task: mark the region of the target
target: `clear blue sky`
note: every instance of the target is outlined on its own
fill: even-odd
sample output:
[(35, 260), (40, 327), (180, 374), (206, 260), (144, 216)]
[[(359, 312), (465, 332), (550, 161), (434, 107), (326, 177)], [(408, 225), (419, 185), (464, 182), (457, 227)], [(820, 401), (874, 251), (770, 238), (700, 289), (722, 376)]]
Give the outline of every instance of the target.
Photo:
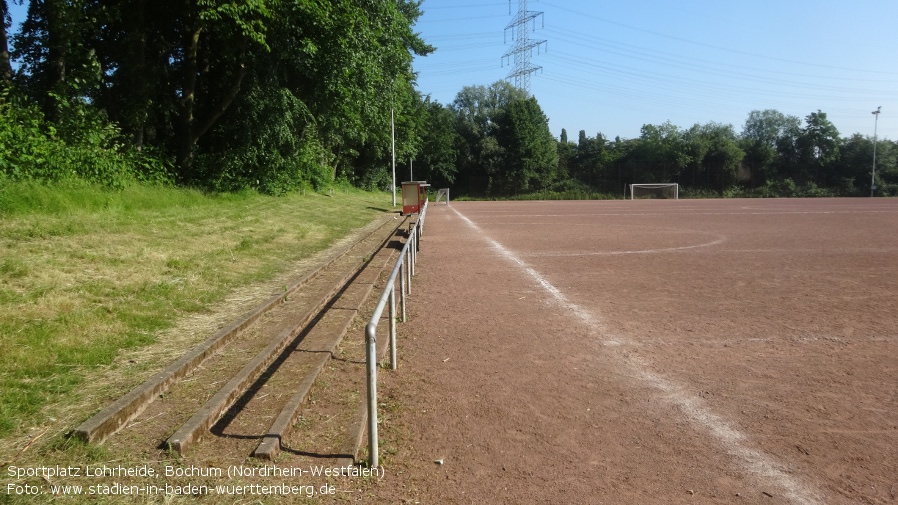
[[(543, 12), (529, 38), (548, 41), (543, 52), (533, 54), (532, 64), (544, 67), (531, 77), (531, 90), (548, 116), (552, 133), (558, 136), (564, 127), (573, 141), (581, 129), (591, 137), (600, 132), (610, 137), (638, 138), (641, 126), (669, 121), (681, 128), (711, 121), (733, 125), (738, 135), (750, 111), (772, 109), (802, 118), (819, 109), (825, 112), (844, 138), (854, 133), (874, 136), (874, 109), (883, 106), (878, 125), (879, 138), (898, 139), (898, 41), (893, 28), (898, 18), (898, 0), (745, 0), (615, 1), (587, 0), (528, 0), (527, 10)], [(447, 105), (464, 85), (489, 84), (506, 77), (512, 66), (502, 66), (502, 56), (511, 46), (510, 32), (503, 42), (504, 30), (518, 9), (518, 0), (424, 0), (416, 30), (438, 50), (432, 55), (414, 60), (420, 91)]]
[[(898, 140), (898, 43), (893, 26), (898, 19), (898, 0), (742, 0), (667, 0), (528, 0), (528, 10), (542, 12), (530, 39), (547, 41), (546, 50), (532, 56), (532, 63), (544, 69), (531, 77), (531, 90), (548, 117), (554, 136), (565, 127), (573, 140), (582, 129), (591, 137), (600, 131), (608, 137), (635, 138), (643, 124), (659, 124), (669, 120), (680, 128), (712, 121), (734, 125), (738, 134), (751, 110), (775, 109), (801, 118), (822, 109), (844, 137), (856, 133), (873, 136), (874, 122), (873, 110), (882, 105), (878, 126), (879, 137)], [(512, 66), (501, 57), (511, 46), (511, 35), (504, 30), (518, 9), (518, 0), (424, 0), (417, 29), (438, 51), (414, 62), (420, 91), (447, 105), (464, 85), (489, 84), (506, 77)], [(16, 31), (27, 7), (10, 4)]]

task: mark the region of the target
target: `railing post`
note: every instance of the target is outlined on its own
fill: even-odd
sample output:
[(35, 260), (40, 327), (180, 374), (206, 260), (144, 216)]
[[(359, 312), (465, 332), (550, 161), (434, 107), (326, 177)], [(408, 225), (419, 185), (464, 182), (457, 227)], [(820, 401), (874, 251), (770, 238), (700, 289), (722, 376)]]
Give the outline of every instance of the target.
[(396, 305), (395, 287), (396, 285), (394, 280), (391, 291), (389, 307), (390, 317), (390, 322), (389, 326), (390, 334), (390, 348), (391, 370), (397, 370), (397, 351), (396, 347), (397, 345), (396, 341), (397, 337), (397, 327), (396, 318), (397, 314)]
[(408, 275), (408, 270), (409, 266), (407, 264), (408, 259), (407, 255), (403, 255), (400, 259), (401, 265), (400, 273), (402, 282), (401, 283), (401, 291), (403, 296), (403, 300), (408, 291), (407, 288), (407, 282), (406, 278)]
[(407, 322), (406, 308), (405, 279), (406, 275), (406, 271), (404, 263), (400, 269), (400, 294), (401, 308), (402, 322)]
[(408, 293), (411, 294), (412, 292), (412, 278), (415, 274), (415, 248), (416, 246), (417, 234), (414, 230), (410, 238), (411, 243), (409, 244), (408, 255), (409, 255), (408, 260), (409, 269), (408, 274)]
[(415, 276), (416, 262), (417, 238), (417, 228), (411, 243), (409, 252), (411, 260), (411, 276)]
[(366, 339), (367, 347), (366, 351), (367, 373), (368, 417), (369, 461), (369, 467), (376, 468), (379, 464), (377, 397), (377, 385), (376, 328), (376, 322), (370, 322), (366, 328)]

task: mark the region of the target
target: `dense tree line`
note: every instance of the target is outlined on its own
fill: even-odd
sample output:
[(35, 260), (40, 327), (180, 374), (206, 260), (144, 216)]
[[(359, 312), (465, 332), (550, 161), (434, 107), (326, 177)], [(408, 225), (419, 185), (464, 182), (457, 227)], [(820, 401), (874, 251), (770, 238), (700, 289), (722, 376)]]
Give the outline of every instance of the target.
[[(11, 34), (7, 0), (0, 1), (0, 77), (5, 87), (0, 106), (6, 113), (0, 139), (22, 137), (21, 123), (42, 124), (46, 137), (71, 147), (83, 144), (81, 136), (103, 134), (103, 147), (116, 152), (154, 153), (152, 158), (166, 165), (177, 182), (227, 189), (254, 187), (274, 194), (307, 185), (322, 185), (341, 177), (359, 185), (382, 186), (387, 171), (383, 161), (390, 148), (390, 110), (394, 110), (400, 134), (397, 147), (400, 155), (419, 150), (423, 100), (414, 88), (413, 55), (425, 55), (434, 50), (412, 29), (420, 13), (420, 0), (186, 0), (30, 0), (27, 18), (19, 30)], [(27, 153), (12, 153), (4, 161), (21, 172), (47, 170), (29, 164)]]
[[(117, 187), (126, 179), (172, 182), (228, 191), (249, 188), (275, 194), (307, 187), (324, 188), (338, 179), (369, 189), (390, 187), (391, 114), (395, 116), (396, 158), (401, 165), (415, 159), (415, 177), (476, 196), (515, 196), (552, 193), (566, 197), (620, 196), (628, 183), (677, 182), (686, 195), (869, 195), (874, 141), (859, 134), (843, 138), (822, 110), (800, 119), (774, 110), (752, 111), (739, 134), (732, 125), (711, 123), (683, 128), (672, 124), (644, 125), (638, 138), (611, 140), (602, 134), (553, 137), (537, 100), (504, 81), (462, 88), (452, 103), (443, 106), (416, 91), (412, 57), (434, 51), (413, 28), (421, 13), (419, 0), (30, 0), (26, 22), (12, 33), (7, 0), (0, 3), (0, 177), (50, 179), (74, 176)], [(877, 184), (882, 194), (898, 195), (898, 145), (883, 139), (877, 143)]]
[[(639, 138), (610, 140), (600, 133), (591, 138), (582, 129), (574, 142), (564, 129), (555, 144), (555, 157), (540, 149), (548, 133), (546, 121), (535, 100), (504, 82), (487, 87), (476, 86), (463, 89), (450, 106), (442, 107), (441, 114), (454, 117), (454, 129), (446, 119), (441, 128), (433, 128), (427, 135), (441, 137), (443, 146), (454, 143), (456, 150), (444, 149), (443, 166), (456, 168), (443, 168), (436, 179), (445, 184), (452, 182), (457, 192), (481, 196), (511, 196), (528, 193), (576, 198), (623, 195), (628, 183), (677, 182), (683, 193), (694, 196), (861, 196), (870, 194), (874, 139), (857, 134), (843, 138), (823, 111), (812, 112), (802, 120), (773, 110), (751, 111), (739, 134), (732, 125), (711, 122), (684, 129), (670, 123), (643, 126)], [(878, 195), (898, 195), (898, 143), (880, 138), (876, 146), (876, 182)], [(521, 116), (520, 111), (523, 103), (529, 103), (533, 113)]]
[[(687, 194), (731, 196), (849, 196), (870, 194), (874, 139), (857, 134), (844, 139), (823, 111), (812, 112), (802, 120), (773, 110), (750, 112), (740, 134), (736, 133), (733, 126), (716, 123), (696, 124), (685, 130), (668, 122), (661, 125), (644, 125), (637, 139), (608, 141), (600, 134), (590, 139), (581, 131), (578, 144), (569, 143), (564, 132), (559, 143), (559, 154), (573, 176), (591, 190), (612, 194), (623, 193), (625, 185), (632, 183), (659, 182), (677, 182)], [(879, 139), (876, 146), (878, 193), (898, 196), (898, 146), (895, 142)]]
[(439, 151), (431, 151), (429, 157), (421, 163), (424, 175), (435, 184), (441, 186), (450, 185), (464, 193), (479, 195), (515, 195), (550, 190), (563, 182), (558, 171), (558, 155), (556, 141), (549, 131), (548, 121), (536, 99), (505, 81), (500, 81), (488, 86), (478, 85), (465, 87), (457, 95), (452, 104), (446, 106), (436, 103), (429, 104), (431, 118), (441, 118), (431, 122), (423, 136), (425, 145), (440, 146)]

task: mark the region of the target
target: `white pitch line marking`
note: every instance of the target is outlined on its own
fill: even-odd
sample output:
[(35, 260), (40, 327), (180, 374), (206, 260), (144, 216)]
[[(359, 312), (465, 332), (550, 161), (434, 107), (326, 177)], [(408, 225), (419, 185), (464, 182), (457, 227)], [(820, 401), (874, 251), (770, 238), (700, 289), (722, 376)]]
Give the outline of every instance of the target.
[(485, 219), (510, 218), (559, 218), (570, 219), (576, 217), (631, 217), (683, 215), (734, 216), (748, 216), (805, 215), (850, 214), (891, 214), (898, 213), (898, 209), (874, 210), (839, 210), (801, 211), (785, 210), (779, 211), (775, 210), (747, 212), (726, 212), (722, 211), (716, 212), (709, 211), (689, 212), (689, 208), (670, 209), (670, 212), (642, 212), (638, 211), (628, 212), (604, 212), (569, 214), (491, 214), (483, 212)]
[[(725, 419), (709, 410), (700, 400), (686, 394), (684, 387), (649, 370), (647, 365), (635, 355), (619, 356), (620, 361), (634, 372), (635, 376), (656, 390), (664, 394), (663, 398), (677, 407), (689, 421), (709, 432), (746, 471), (764, 478), (784, 491), (787, 498), (795, 503), (809, 505), (823, 503), (820, 493), (807, 484), (788, 474), (786, 468), (764, 452), (745, 446), (747, 436), (731, 426)], [(605, 344), (613, 346), (630, 343), (625, 338), (611, 337), (601, 318), (568, 299), (564, 294), (537, 271), (528, 265), (513, 252), (487, 235), (480, 227), (456, 209), (451, 209), (472, 228), (502, 256), (518, 266), (550, 295), (557, 304), (571, 312), (598, 337), (606, 339)]]
[(682, 251), (700, 248), (710, 247), (724, 243), (727, 237), (722, 236), (712, 241), (694, 245), (664, 248), (639, 250), (615, 251), (579, 252), (541, 253), (523, 254), (527, 257), (568, 257), (591, 256), (609, 256), (622, 255), (645, 254), (653, 254)]

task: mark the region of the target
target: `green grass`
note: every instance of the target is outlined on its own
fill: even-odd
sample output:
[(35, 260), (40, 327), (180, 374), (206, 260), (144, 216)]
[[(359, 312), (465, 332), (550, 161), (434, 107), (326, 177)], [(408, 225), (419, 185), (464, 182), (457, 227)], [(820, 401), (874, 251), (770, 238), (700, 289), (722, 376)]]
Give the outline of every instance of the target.
[(0, 438), (20, 435), (41, 422), (41, 411), (49, 405), (78, 400), (79, 387), (94, 371), (112, 363), (121, 352), (155, 343), (160, 333), (188, 315), (205, 311), (239, 287), (269, 279), (297, 260), (323, 250), (353, 230), (363, 226), (390, 207), (389, 195), (340, 190), (331, 196), (315, 194), (266, 197), (254, 193), (211, 195), (196, 191), (148, 186), (132, 186), (117, 192), (82, 184), (46, 185), (0, 181), (0, 403)]

